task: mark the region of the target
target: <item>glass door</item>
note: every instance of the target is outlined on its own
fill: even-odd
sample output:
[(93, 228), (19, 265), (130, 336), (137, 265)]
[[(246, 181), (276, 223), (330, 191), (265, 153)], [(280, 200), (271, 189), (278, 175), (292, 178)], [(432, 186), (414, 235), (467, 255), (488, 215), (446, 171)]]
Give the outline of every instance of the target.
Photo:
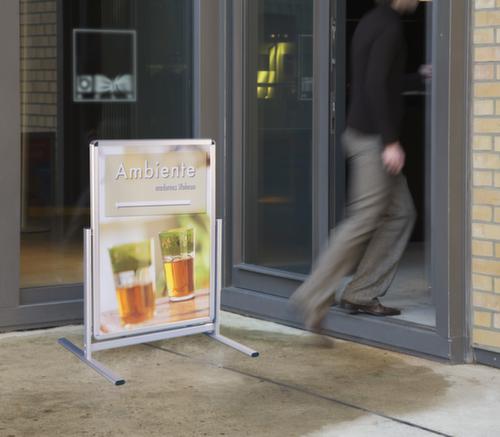
[(312, 260), (312, 213), (313, 75), (313, 2), (309, 0), (259, 0), (247, 2), (247, 48), (245, 52), (245, 116), (244, 155), (245, 167), (243, 186), (244, 203), (243, 208), (243, 263), (281, 271), (305, 274), (309, 272)]
[[(231, 273), (223, 300), (226, 307), (299, 326), (301, 321), (288, 309), (287, 299), (305, 279), (329, 234), (343, 217), (349, 168), (342, 151), (340, 137), (346, 125), (349, 90), (349, 45), (355, 28), (364, 14), (375, 6), (373, 0), (320, 0), (316, 1), (284, 0), (235, 0), (230, 7), (233, 19), (231, 31), (232, 75), (232, 152), (231, 168), (232, 254), (227, 264)], [(451, 286), (464, 286), (451, 272), (452, 268), (463, 269), (465, 253), (460, 251), (463, 228), (452, 224), (463, 210), (450, 211), (451, 206), (460, 207), (448, 193), (462, 189), (451, 185), (450, 175), (457, 179), (463, 170), (449, 163), (452, 129), (447, 115), (454, 113), (454, 130), (464, 124), (450, 104), (447, 82), (461, 78), (450, 73), (450, 46), (459, 54), (461, 40), (451, 43), (452, 36), (461, 34), (460, 10), (452, 9), (450, 1), (438, 2), (421, 1), (415, 15), (403, 17), (409, 55), (408, 73), (418, 71), (420, 65), (432, 62), (434, 69), (433, 81), (405, 92), (406, 115), (401, 140), (407, 147), (408, 163), (406, 173), (420, 217), (396, 278), (383, 302), (404, 309), (400, 318), (379, 318), (351, 314), (337, 307), (332, 307), (325, 320), (324, 328), (336, 335), (442, 357), (458, 357), (465, 341), (464, 294), (451, 293)], [(455, 165), (459, 166), (461, 154), (454, 149)], [(306, 43), (312, 55), (304, 55)], [(452, 25), (458, 29), (454, 34), (449, 31)]]
[[(450, 2), (420, 1), (415, 14), (403, 16), (402, 21), (408, 53), (405, 86), (402, 90), (405, 110), (400, 139), (406, 152), (406, 165), (404, 171), (418, 214), (413, 234), (401, 261), (395, 278), (387, 292), (381, 299), (382, 303), (403, 310), (400, 316), (377, 319), (369, 316), (352, 315), (339, 308), (331, 309), (324, 327), (338, 335), (462, 361), (466, 347), (465, 290), (464, 285), (450, 269), (462, 270), (466, 258), (463, 246), (464, 229), (456, 214), (463, 215), (463, 210), (457, 209), (455, 214), (451, 213), (452, 203), (449, 189), (459, 193), (464, 187), (456, 184), (452, 189), (450, 175), (462, 174), (462, 153), (456, 149), (460, 145), (450, 141), (452, 134), (451, 122), (459, 131), (464, 119), (459, 116), (459, 108), (450, 108), (450, 96), (440, 91), (452, 80), (461, 81), (462, 75), (452, 76), (450, 68), (450, 46), (458, 50), (461, 42), (451, 42), (449, 28), (454, 25), (457, 35), (464, 31), (460, 27), (464, 22), (463, 10), (458, 8), (453, 15)], [(349, 164), (344, 158), (341, 150), (340, 135), (344, 128), (349, 102), (350, 78), (350, 46), (353, 35), (362, 17), (375, 6), (372, 0), (349, 1), (345, 0), (331, 0), (332, 41), (331, 78), (332, 116), (330, 178), (331, 196), (330, 222), (333, 228), (342, 217), (349, 174)], [(433, 64), (432, 80), (422, 80), (418, 73), (425, 64)], [(451, 147), (458, 158), (454, 168), (448, 158)], [(459, 71), (466, 71), (465, 64), (458, 66)], [(452, 283), (456, 287), (451, 294)], [(448, 119), (450, 113), (456, 118)]]
[[(322, 160), (323, 168), (319, 172), (318, 163), (319, 150), (328, 155), (328, 141), (320, 142), (317, 129), (320, 111), (319, 84), (323, 84), (325, 111), (323, 131), (328, 136), (328, 81), (318, 81), (318, 67), (316, 63), (320, 56), (317, 46), (320, 40), (317, 19), (322, 8), (328, 9), (327, 1), (313, 2), (309, 0), (247, 0), (235, 2), (232, 8), (235, 22), (241, 17), (244, 26), (235, 29), (236, 35), (233, 51), (234, 71), (242, 71), (234, 79), (234, 92), (233, 117), (243, 122), (235, 124), (235, 142), (233, 200), (235, 213), (233, 246), (232, 281), (237, 287), (282, 296), (289, 296), (310, 271), (320, 235), (327, 236), (326, 222), (322, 232), (318, 230), (317, 214), (320, 202), (326, 209), (327, 198), (322, 199), (319, 193), (327, 193), (327, 184), (322, 177), (327, 175), (327, 160)], [(323, 63), (327, 67), (329, 39), (326, 25), (321, 40), (327, 45)]]
[(193, 136), (194, 66), (194, 9), (192, 0), (85, 0), (59, 1), (53, 0), (43, 2), (21, 2), (15, 13), (20, 37), (16, 40), (20, 71), (19, 78), (21, 103), (20, 114), (20, 181), (12, 186), (21, 200), (20, 252), (18, 285), (10, 302), (9, 317), (0, 317), (0, 328), (48, 324), (82, 319), (82, 229), (89, 225), (89, 143), (94, 139), (183, 138)]
[[(411, 239), (399, 266), (397, 274), (389, 290), (382, 300), (384, 304), (403, 309), (402, 315), (394, 319), (431, 327), (436, 327), (436, 312), (430, 284), (430, 197), (431, 175), (430, 169), (431, 109), (431, 92), (430, 81), (426, 81), (418, 72), (423, 66), (432, 62), (432, 2), (420, 2), (415, 13), (401, 16), (407, 46), (406, 85), (402, 91), (405, 111), (401, 129), (401, 141), (406, 153), (406, 163), (404, 171), (417, 212), (417, 219)], [(336, 121), (333, 136), (335, 141), (333, 153), (338, 158), (333, 161), (332, 174), (348, 175), (349, 164), (342, 156), (339, 134), (343, 128), (340, 119), (344, 122), (349, 103), (350, 77), (350, 49), (352, 37), (362, 17), (374, 7), (373, 0), (359, 0), (355, 2), (335, 2), (339, 11), (337, 17), (334, 8), (332, 20), (335, 24), (336, 37), (334, 43), (332, 66), (332, 86), (336, 100)], [(332, 184), (336, 217), (331, 217), (331, 223), (336, 221), (342, 213), (342, 205), (338, 199), (345, 198), (345, 187), (337, 177), (336, 184)], [(344, 175), (343, 181), (345, 185), (347, 181)], [(339, 95), (337, 89), (344, 92)]]

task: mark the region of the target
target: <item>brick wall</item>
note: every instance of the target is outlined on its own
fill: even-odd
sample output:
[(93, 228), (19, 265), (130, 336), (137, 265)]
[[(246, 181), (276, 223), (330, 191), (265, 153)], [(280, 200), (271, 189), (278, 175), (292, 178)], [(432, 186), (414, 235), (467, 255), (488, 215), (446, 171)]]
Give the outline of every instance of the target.
[(20, 18), (21, 46), (21, 98), (22, 132), (55, 132), (57, 125), (57, 27), (56, 0), (20, 0), (21, 11)]
[(473, 298), (473, 343), (484, 348), (500, 351), (500, 0), (473, 0), (473, 75), (472, 136), (473, 195), (472, 216), (472, 276)]

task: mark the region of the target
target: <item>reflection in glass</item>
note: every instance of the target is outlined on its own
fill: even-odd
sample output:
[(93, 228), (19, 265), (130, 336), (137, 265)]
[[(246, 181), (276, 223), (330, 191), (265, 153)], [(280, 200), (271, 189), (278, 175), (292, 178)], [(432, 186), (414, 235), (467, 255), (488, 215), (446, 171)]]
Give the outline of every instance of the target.
[(35, 1), (21, 1), (21, 16), (22, 181), (21, 288), (82, 282), (82, 228), (89, 225), (89, 142), (95, 139), (178, 138), (192, 137), (192, 73), (193, 45), (192, 2), (181, 0), (78, 0), (65, 1), (47, 0), (42, 3)]
[(256, 20), (254, 25), (248, 25), (248, 50), (246, 54), (246, 124), (245, 153), (244, 262), (288, 271), (305, 273), (309, 271), (311, 262), (311, 158), (312, 136), (312, 49), (313, 3), (309, 0), (287, 0), (278, 2), (271, 0), (249, 1), (249, 20)]

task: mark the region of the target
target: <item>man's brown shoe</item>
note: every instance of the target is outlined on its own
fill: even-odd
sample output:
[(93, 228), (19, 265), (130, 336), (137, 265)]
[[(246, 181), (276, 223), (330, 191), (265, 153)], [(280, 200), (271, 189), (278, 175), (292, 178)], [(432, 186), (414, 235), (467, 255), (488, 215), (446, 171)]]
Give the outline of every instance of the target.
[(344, 299), (341, 303), (342, 307), (350, 311), (352, 314), (361, 313), (382, 317), (387, 316), (396, 316), (401, 314), (401, 311), (399, 309), (387, 307), (383, 305), (378, 301), (368, 304), (359, 304), (350, 302)]

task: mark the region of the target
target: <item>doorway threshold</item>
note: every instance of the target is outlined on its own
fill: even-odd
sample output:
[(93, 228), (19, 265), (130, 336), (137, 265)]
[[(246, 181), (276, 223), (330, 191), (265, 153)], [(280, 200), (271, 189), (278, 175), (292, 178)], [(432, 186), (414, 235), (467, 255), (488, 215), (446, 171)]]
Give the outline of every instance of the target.
[[(339, 308), (332, 307), (324, 321), (325, 334), (345, 339), (407, 353), (427, 356), (436, 359), (450, 360), (452, 353), (452, 342), (440, 335), (434, 327), (422, 325), (393, 318), (380, 318), (364, 315), (353, 315)], [(287, 298), (235, 287), (229, 287), (224, 289), (222, 296), (222, 304), (224, 309), (230, 311), (263, 319), (290, 326), (301, 328), (302, 324), (297, 316), (289, 308)]]

